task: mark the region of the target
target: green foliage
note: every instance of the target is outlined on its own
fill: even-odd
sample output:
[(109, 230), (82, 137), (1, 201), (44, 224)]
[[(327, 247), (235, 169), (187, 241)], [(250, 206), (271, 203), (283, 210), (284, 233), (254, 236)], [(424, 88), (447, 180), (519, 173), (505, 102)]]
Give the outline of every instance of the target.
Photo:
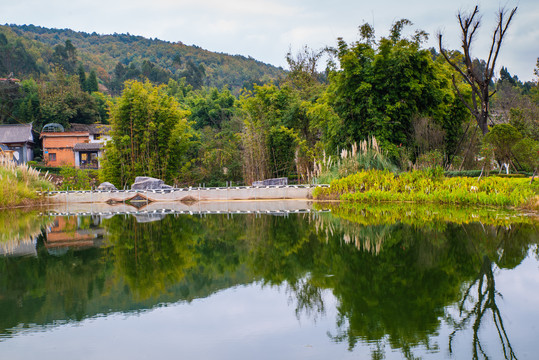
[(497, 209), (493, 212), (491, 207), (457, 206), (429, 204), (416, 204), (412, 207), (405, 203), (379, 203), (337, 202), (335, 203), (323, 203), (316, 206), (322, 209), (329, 209), (334, 216), (349, 221), (355, 225), (366, 226), (392, 225), (399, 223), (420, 228), (442, 231), (446, 229), (449, 223), (456, 225), (475, 224), (480, 222), (485, 226), (508, 226), (512, 224), (533, 225), (536, 220), (514, 210), (504, 209)]
[(533, 172), (539, 168), (539, 142), (533, 140), (529, 138), (523, 138), (516, 143), (512, 147), (512, 152), (515, 157), (517, 161), (525, 170)]
[(295, 172), (295, 162), (296, 150), (299, 146), (301, 142), (300, 138), (294, 131), (283, 126), (279, 127), (272, 127), (268, 133), (267, 140), (267, 146), (269, 150), (269, 165), (272, 177), (285, 177)]
[(96, 72), (93, 70), (91, 70), (88, 78), (86, 82), (86, 91), (90, 93), (98, 91), (98, 82)]
[(442, 153), (438, 150), (434, 150), (420, 155), (416, 161), (416, 165), (418, 169), (426, 169), (440, 167), (443, 165), (443, 157)]
[(77, 60), (77, 52), (75, 47), (70, 39), (65, 40), (65, 45), (57, 44), (54, 48), (53, 58), (52, 59), (54, 64), (65, 71), (69, 74), (74, 74)]
[(191, 127), (187, 120), (188, 112), (181, 109), (179, 103), (173, 98), (166, 94), (163, 87), (155, 87), (150, 82), (142, 83), (135, 81), (128, 81), (122, 95), (112, 107), (111, 111), (112, 141), (107, 144), (103, 163), (102, 180), (111, 182), (117, 186), (123, 187), (132, 183), (136, 176), (149, 176), (159, 178), (171, 183), (180, 177), (190, 164), (185, 156), (191, 144), (192, 132)]
[(340, 39), (336, 51), (340, 67), (331, 72), (329, 89), (331, 105), (343, 120), (343, 127), (346, 137), (344, 145), (361, 140), (369, 136), (375, 136), (392, 156), (396, 156), (396, 148), (387, 145), (397, 146), (401, 145), (412, 146), (411, 121), (415, 115), (431, 116), (437, 122), (441, 123), (452, 118), (459, 126), (463, 117), (449, 117), (455, 98), (451, 86), (450, 73), (444, 64), (434, 61), (429, 51), (420, 49), (420, 42), (419, 38), (405, 39), (401, 38), (401, 32), (404, 26), (411, 24), (406, 20), (402, 20), (394, 24), (390, 38), (381, 38), (377, 45), (369, 38), (349, 45)]
[(233, 181), (237, 183), (242, 182), (242, 160), (241, 137), (235, 128), (239, 128), (239, 124), (234, 122), (225, 124), (224, 128), (220, 131), (214, 128), (207, 126), (199, 131), (199, 138), (198, 147), (196, 155), (195, 163), (191, 170), (180, 178), (179, 182), (185, 184), (204, 184), (207, 186), (223, 186), (228, 182)]
[(443, 178), (443, 169), (439, 168), (428, 171), (414, 171), (402, 173), (397, 176), (389, 171), (372, 170), (354, 174), (342, 179), (332, 181), (329, 188), (317, 188), (313, 194), (315, 198), (324, 199), (336, 199), (367, 202), (406, 201), (453, 204), (513, 206), (521, 206), (526, 204), (539, 193), (539, 184), (530, 184), (528, 179), (490, 177), (480, 179), (455, 177), (451, 178)]
[(512, 154), (511, 150), (512, 146), (522, 138), (522, 134), (512, 126), (508, 124), (498, 124), (493, 127), (490, 130), (484, 138), (484, 142), (490, 144), (494, 147), (494, 151), (497, 158), (501, 160), (507, 162), (511, 162)]
[(190, 92), (189, 96), (185, 99), (186, 106), (190, 109), (191, 113), (189, 120), (194, 122), (194, 129), (200, 129), (206, 126), (218, 129), (221, 129), (225, 124), (231, 120), (235, 113), (235, 106), (236, 98), (232, 95), (228, 89), (219, 90), (215, 88), (210, 89), (204, 88), (203, 90)]
[(448, 171), (444, 172), (444, 176), (449, 177), (473, 177), (478, 178), (480, 175), (482, 171), (480, 170), (466, 170), (462, 171)]
[(539, 102), (534, 106), (525, 107), (511, 108), (509, 111), (509, 116), (510, 124), (516, 128), (523, 136), (530, 138), (536, 141), (539, 141)]
[(61, 166), (59, 174), (63, 179), (61, 190), (90, 190), (95, 183), (95, 179), (97, 178), (97, 170), (78, 169), (71, 166)]
[(38, 63), (38, 59), (35, 53), (30, 49), (26, 40), (15, 36), (11, 31), (3, 27), (0, 27), (0, 76), (5, 77), (11, 73), (13, 73), (14, 77), (22, 77), (22, 75), (38, 75), (46, 70), (43, 65)]
[[(94, 97), (86, 92), (81, 90), (77, 75), (68, 77), (63, 71), (58, 71), (54, 81), (39, 84), (37, 89), (39, 97), (39, 117), (34, 124), (34, 129), (39, 132), (45, 124), (54, 122), (62, 124), (65, 128), (69, 128), (69, 123), (77, 123), (90, 124), (97, 123), (107, 120), (102, 118), (103, 114), (103, 103), (101, 103)], [(31, 99), (33, 92), (31, 92), (26, 96)]]

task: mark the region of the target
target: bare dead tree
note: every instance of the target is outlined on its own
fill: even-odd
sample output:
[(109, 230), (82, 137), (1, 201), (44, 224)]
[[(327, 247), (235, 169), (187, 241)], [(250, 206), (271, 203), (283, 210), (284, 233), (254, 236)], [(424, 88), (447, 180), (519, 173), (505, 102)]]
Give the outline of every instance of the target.
[(500, 9), (497, 15), (497, 24), (492, 37), (492, 41), (487, 61), (483, 69), (478, 66), (471, 55), (471, 48), (474, 37), (481, 23), (478, 5), (474, 9), (470, 14), (463, 14), (460, 10), (457, 16), (462, 33), (462, 46), (464, 58), (464, 69), (453, 59), (448, 55), (448, 51), (444, 49), (442, 43), (442, 34), (438, 33), (439, 47), (440, 51), (445, 59), (471, 88), (471, 102), (465, 98), (458, 88), (455, 76), (453, 76), (453, 85), (460, 99), (469, 110), (476, 121), (483, 134), (488, 133), (489, 103), (490, 98), (494, 93), (489, 91), (489, 85), (493, 77), (496, 63), (503, 40), (509, 25), (518, 8), (516, 7), (509, 12), (504, 9)]

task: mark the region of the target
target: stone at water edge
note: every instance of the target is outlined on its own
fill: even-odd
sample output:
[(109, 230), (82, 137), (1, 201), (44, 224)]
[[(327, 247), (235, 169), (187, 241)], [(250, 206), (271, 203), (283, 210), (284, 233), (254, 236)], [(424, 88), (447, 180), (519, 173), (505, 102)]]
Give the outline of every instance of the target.
[(169, 189), (173, 188), (171, 186), (164, 184), (164, 181), (156, 178), (139, 176), (135, 178), (135, 182), (132, 184), (131, 189), (134, 190), (152, 190)]
[(97, 188), (97, 190), (117, 190), (117, 189), (112, 183), (108, 182), (102, 182)]

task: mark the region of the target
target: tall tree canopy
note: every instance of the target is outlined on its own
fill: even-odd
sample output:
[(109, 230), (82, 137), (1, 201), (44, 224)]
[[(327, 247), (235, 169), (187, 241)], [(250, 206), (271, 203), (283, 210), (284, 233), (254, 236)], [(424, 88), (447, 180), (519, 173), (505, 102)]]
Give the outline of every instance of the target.
[(450, 87), (450, 78), (447, 69), (440, 63), (434, 61), (430, 52), (420, 48), (421, 42), (427, 38), (427, 33), (418, 30), (411, 38), (403, 38), (401, 34), (404, 26), (412, 24), (405, 18), (392, 25), (389, 37), (382, 37), (377, 43), (374, 38), (374, 30), (368, 23), (360, 27), (361, 41), (350, 44), (339, 38), (338, 48), (334, 50), (340, 66), (331, 71), (329, 89), (330, 103), (336, 112), (343, 120), (343, 131), (346, 135), (346, 142), (350, 143), (361, 140), (373, 135), (380, 140), (387, 150), (395, 149), (399, 145), (413, 145), (411, 120), (416, 116), (428, 116), (441, 123), (453, 104), (454, 95)]
[(163, 86), (157, 87), (148, 82), (128, 81), (121, 96), (111, 110), (112, 142), (108, 144), (103, 167), (104, 178), (118, 186), (125, 186), (132, 183), (136, 176), (150, 176), (159, 178), (171, 183), (188, 167), (189, 163), (185, 157), (187, 151), (190, 145), (192, 134), (191, 127), (187, 120), (189, 112), (181, 109), (179, 103), (172, 97), (165, 93)]

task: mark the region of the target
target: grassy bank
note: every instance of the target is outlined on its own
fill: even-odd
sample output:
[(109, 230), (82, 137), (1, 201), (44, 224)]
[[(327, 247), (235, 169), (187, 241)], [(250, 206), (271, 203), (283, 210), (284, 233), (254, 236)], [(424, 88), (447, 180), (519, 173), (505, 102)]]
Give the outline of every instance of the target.
[(5, 163), (0, 166), (0, 208), (12, 207), (26, 205), (34, 205), (41, 204), (42, 200), (35, 191), (42, 190), (53, 189), (54, 187), (45, 177), (45, 176), (33, 168), (23, 165), (18, 166), (11, 163)]
[(384, 202), (388, 201), (399, 202), (409, 201), (423, 203), (511, 206), (523, 207), (537, 202), (537, 197), (539, 193), (539, 182), (530, 183), (528, 178), (508, 178), (492, 177), (482, 178), (456, 177), (446, 178), (441, 171), (414, 171), (402, 173), (397, 175), (389, 171), (371, 170), (357, 173), (344, 178), (332, 181), (329, 188), (316, 188), (313, 195), (315, 199), (324, 200), (342, 200), (364, 202)]

